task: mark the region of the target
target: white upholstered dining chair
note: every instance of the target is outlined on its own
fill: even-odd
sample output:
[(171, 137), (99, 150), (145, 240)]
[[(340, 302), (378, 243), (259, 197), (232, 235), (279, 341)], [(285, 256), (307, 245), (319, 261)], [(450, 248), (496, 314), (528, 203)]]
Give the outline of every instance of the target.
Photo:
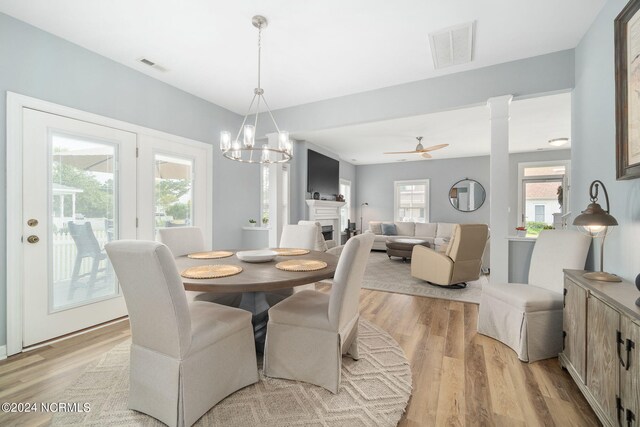
[(558, 356), (562, 349), (563, 301), (564, 273), (562, 269), (583, 269), (591, 241), (589, 237), (573, 230), (543, 230), (537, 238), (531, 258), (528, 284), (509, 283), (505, 284), (490, 284), (483, 286), (478, 319), (478, 332), (498, 340), (510, 347), (517, 353), (519, 359), (526, 362), (532, 362)]
[(330, 294), (307, 289), (296, 294), (270, 308), (264, 356), (264, 372), (266, 376), (308, 382), (325, 388), (334, 393), (338, 392), (341, 375), (341, 357), (346, 353), (356, 360), (359, 358), (358, 349), (359, 293), (368, 257), (374, 241), (374, 234), (362, 234), (351, 239), (347, 242), (338, 263)]
[(299, 248), (311, 250), (322, 250), (317, 248), (317, 227), (314, 225), (293, 225), (289, 224), (283, 226), (282, 232), (279, 245), (280, 248)]
[(152, 416), (171, 426), (190, 426), (222, 399), (239, 389), (258, 381), (254, 338), (250, 312), (207, 302), (196, 301), (188, 305), (180, 276), (168, 247), (160, 243), (147, 241), (123, 240), (108, 243), (105, 247), (123, 291), (129, 315), (132, 337), (128, 407)]
[[(199, 227), (171, 227), (167, 228), (158, 228), (158, 240), (167, 246), (175, 258), (197, 252), (203, 252), (207, 250), (202, 231)], [(187, 302), (198, 301), (206, 301), (236, 307), (240, 305), (242, 293), (221, 293), (190, 291), (186, 291)]]

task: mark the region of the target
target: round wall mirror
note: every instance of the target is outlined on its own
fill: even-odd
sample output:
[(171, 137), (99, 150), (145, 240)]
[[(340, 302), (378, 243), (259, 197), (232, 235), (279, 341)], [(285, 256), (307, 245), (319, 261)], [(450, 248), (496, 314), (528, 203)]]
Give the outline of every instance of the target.
[(455, 183), (451, 188), (449, 192), (449, 200), (452, 206), (457, 210), (463, 212), (472, 212), (480, 208), (483, 204), (485, 202), (486, 194), (484, 187), (477, 181), (466, 178)]

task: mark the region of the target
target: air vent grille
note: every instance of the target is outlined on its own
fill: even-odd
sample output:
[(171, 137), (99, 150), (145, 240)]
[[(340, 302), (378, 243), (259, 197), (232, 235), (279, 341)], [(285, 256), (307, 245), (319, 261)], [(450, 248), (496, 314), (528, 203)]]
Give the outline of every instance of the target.
[(146, 58), (139, 58), (138, 61), (146, 65), (159, 71), (163, 72), (167, 71), (167, 69), (150, 60)]
[(474, 38), (474, 22), (470, 22), (463, 24), (454, 26), (430, 34), (429, 39), (433, 62), (436, 69), (467, 63), (472, 61), (473, 57)]

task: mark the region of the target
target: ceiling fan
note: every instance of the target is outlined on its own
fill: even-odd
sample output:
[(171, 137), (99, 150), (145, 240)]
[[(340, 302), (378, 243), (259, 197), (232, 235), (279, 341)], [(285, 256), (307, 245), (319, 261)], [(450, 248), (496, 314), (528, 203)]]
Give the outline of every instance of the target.
[(414, 153), (421, 154), (422, 157), (427, 158), (433, 158), (428, 152), (433, 151), (447, 147), (450, 144), (441, 144), (428, 147), (424, 148), (421, 141), (422, 141), (423, 137), (416, 137), (418, 143), (414, 151), (390, 152), (386, 152), (382, 154), (412, 154)]

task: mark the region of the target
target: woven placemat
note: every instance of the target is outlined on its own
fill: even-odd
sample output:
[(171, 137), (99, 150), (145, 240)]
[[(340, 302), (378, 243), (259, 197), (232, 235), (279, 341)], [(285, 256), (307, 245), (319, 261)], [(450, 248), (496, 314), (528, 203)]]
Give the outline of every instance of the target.
[(188, 254), (187, 257), (193, 259), (215, 259), (228, 257), (233, 255), (233, 252), (225, 251), (209, 251), (205, 252), (199, 252)]
[(286, 271), (299, 272), (304, 272), (311, 271), (320, 270), (327, 267), (327, 263), (323, 261), (313, 260), (288, 260), (276, 264), (276, 268)]
[(241, 267), (233, 265), (205, 265), (199, 266), (191, 267), (181, 272), (182, 277), (193, 279), (207, 279), (227, 277), (238, 274), (244, 270)]
[(271, 249), (279, 254), (277, 255), (284, 256), (289, 256), (304, 255), (310, 253), (310, 251), (306, 249), (294, 248), (277, 248)]

